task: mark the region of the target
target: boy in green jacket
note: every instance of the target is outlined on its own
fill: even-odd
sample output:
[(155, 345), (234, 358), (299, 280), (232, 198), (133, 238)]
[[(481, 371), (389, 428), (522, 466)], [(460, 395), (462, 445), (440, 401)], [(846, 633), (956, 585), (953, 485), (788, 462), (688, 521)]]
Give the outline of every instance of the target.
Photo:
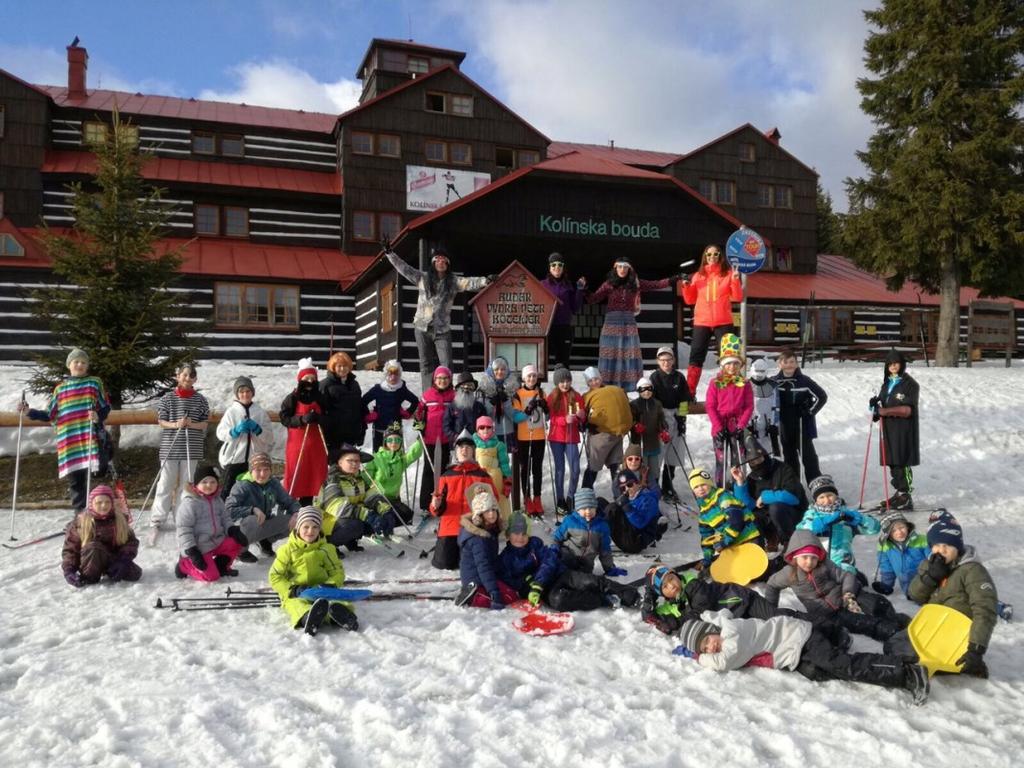
[(403, 434), (401, 422), (396, 421), (387, 427), (384, 435), (382, 447), (377, 450), (372, 459), (363, 466), (363, 471), (370, 477), (371, 488), (375, 494), (384, 496), (401, 519), (407, 524), (412, 521), (414, 514), (413, 510), (401, 501), (401, 486), (406, 471), (422, 454), (422, 444), (418, 439), (408, 451), (403, 451)]
[[(943, 512), (928, 529), (927, 541), (932, 553), (929, 559), (921, 563), (908, 591), (909, 598), (920, 604), (933, 603), (950, 607), (969, 617), (972, 621), (967, 650), (956, 663), (962, 665), (961, 673), (983, 678), (989, 677), (984, 657), (997, 619), (997, 592), (991, 576), (982, 564), (973, 547), (964, 545), (962, 527), (952, 515)], [(893, 652), (907, 656), (916, 657), (906, 631), (901, 631), (885, 642), (885, 653)]]

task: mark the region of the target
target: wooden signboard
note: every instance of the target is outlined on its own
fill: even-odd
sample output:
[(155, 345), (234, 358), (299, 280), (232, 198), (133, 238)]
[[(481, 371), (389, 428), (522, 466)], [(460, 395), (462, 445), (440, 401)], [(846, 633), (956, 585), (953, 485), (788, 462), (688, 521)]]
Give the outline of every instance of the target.
[(978, 301), (970, 301), (967, 343), (968, 347), (966, 365), (971, 367), (975, 350), (1005, 350), (1006, 367), (1010, 367), (1012, 355), (1016, 344), (1016, 326), (1013, 303), (1009, 302)]
[(513, 261), (501, 272), (496, 280), (470, 300), (484, 338), (485, 360), (491, 360), (498, 356), (505, 357), (513, 370), (521, 370), (524, 365), (531, 364), (536, 366), (541, 377), (547, 374), (547, 337), (558, 300), (543, 284), (518, 261)]

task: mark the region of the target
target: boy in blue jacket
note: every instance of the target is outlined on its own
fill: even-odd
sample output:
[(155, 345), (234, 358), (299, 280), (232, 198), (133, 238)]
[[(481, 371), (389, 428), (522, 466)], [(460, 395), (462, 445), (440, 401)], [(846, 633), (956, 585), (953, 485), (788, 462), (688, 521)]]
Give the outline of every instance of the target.
[(809, 494), (813, 501), (796, 529), (809, 530), (815, 535), (824, 539), (822, 543), (832, 561), (843, 570), (856, 574), (857, 570), (855, 558), (852, 549), (852, 540), (855, 535), (870, 535), (879, 533), (881, 529), (879, 521), (872, 516), (847, 507), (839, 495), (831, 475), (822, 475), (812, 480), (809, 486)]
[(608, 522), (612, 540), (624, 552), (630, 554), (638, 553), (660, 539), (667, 529), (669, 522), (660, 514), (658, 491), (643, 484), (635, 472), (627, 469), (619, 472), (616, 477), (616, 482), (620, 495), (615, 501), (605, 507), (603, 513)]
[(930, 556), (930, 549), (925, 535), (915, 531), (915, 526), (900, 512), (893, 512), (882, 518), (878, 547), (878, 579), (872, 583), (873, 591), (883, 595), (892, 595), (897, 579), (902, 590), (906, 594), (920, 564)]
[(577, 491), (574, 501), (576, 509), (562, 520), (553, 533), (553, 540), (558, 547), (561, 560), (567, 568), (589, 574), (593, 572), (595, 558), (599, 559), (606, 576), (623, 576), (627, 573), (625, 569), (616, 567), (611, 551), (611, 534), (608, 521), (598, 515), (598, 502), (593, 490), (584, 488)]

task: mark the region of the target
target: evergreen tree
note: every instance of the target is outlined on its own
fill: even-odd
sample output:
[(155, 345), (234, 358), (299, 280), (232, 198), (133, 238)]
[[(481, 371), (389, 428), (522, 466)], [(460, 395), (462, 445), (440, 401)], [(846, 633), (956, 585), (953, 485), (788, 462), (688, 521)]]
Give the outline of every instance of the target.
[(864, 13), (874, 28), (865, 43), (867, 69), (877, 77), (858, 80), (862, 107), (878, 128), (859, 157), (867, 169), (866, 178), (846, 179), (850, 202), (844, 236), (848, 254), (864, 267), (886, 276), (892, 289), (911, 279), (940, 294), (937, 364), (955, 367), (958, 359), (960, 285), (971, 285), (986, 295), (1008, 295), (1024, 289), (1024, 260), (1019, 256), (1024, 239), (1024, 128), (1020, 115), (1024, 90), (1024, 5), (1018, 0), (885, 0), (879, 9)]
[(103, 379), (113, 409), (131, 400), (149, 398), (172, 384), (175, 367), (183, 360), (195, 359), (197, 324), (173, 320), (186, 314), (184, 294), (168, 290), (180, 279), (181, 248), (171, 249), (157, 244), (164, 233), (171, 210), (161, 199), (161, 191), (147, 187), (140, 170), (147, 158), (137, 147), (137, 132), (120, 120), (116, 110), (104, 140), (92, 146), (98, 166), (92, 185), (71, 184), (74, 228), (66, 233), (47, 228), (40, 241), (52, 260), (54, 273), (61, 285), (32, 291), (31, 313), (51, 331), (58, 347), (49, 354), (35, 356), (38, 365), (31, 383), (36, 392), (48, 391), (66, 374), (65, 359), (68, 347), (78, 346), (90, 352), (90, 372)]
[(819, 253), (834, 254), (839, 252), (841, 235), (841, 219), (834, 211), (831, 195), (818, 181), (816, 191), (816, 197), (817, 205), (816, 209), (817, 247)]

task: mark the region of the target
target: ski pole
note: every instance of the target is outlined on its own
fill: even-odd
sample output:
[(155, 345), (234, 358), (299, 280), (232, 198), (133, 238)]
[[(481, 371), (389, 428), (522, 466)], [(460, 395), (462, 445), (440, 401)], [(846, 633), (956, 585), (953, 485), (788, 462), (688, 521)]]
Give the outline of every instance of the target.
[(406, 530), (411, 540), (414, 536), (412, 531), (399, 513), (397, 509), (387, 496), (384, 490), (373, 476), (364, 470), (362, 470), (362, 474), (366, 476), (375, 489), (388, 505), (394, 513), (398, 521)]
[(22, 390), (19, 406), (19, 417), (16, 444), (16, 454), (14, 472), (12, 496), (9, 540), (15, 542), (16, 538), (13, 534), (15, 521), (20, 465), (21, 448), (24, 417), (24, 410), (27, 405), (24, 395), (24, 390)]
[(301, 465), (305, 445), (307, 440), (310, 425), (308, 422), (305, 426), (299, 451), (288, 490), (289, 495), (292, 495), (293, 488), (298, 476), (298, 472)]
[(168, 449), (167, 456), (161, 463), (159, 468), (139, 510), (139, 521), (140, 525), (145, 514), (147, 505), (151, 496), (152, 496), (165, 466), (170, 459), (171, 453), (181, 433), (181, 427), (178, 427), (175, 433), (171, 443)]
[[(550, 477), (550, 484), (553, 504), (552, 508), (553, 512), (557, 520), (557, 495), (563, 490), (559, 488), (556, 494), (553, 452), (547, 439), (545, 439), (545, 448), (547, 452)], [(564, 469), (564, 461), (563, 466)]]
[(869, 430), (862, 473), (862, 479), (860, 491), (860, 496), (858, 509), (863, 509), (863, 505), (865, 490), (868, 463), (870, 456), (871, 441), (873, 436), (874, 422), (873, 416), (869, 423)]
[(880, 444), (881, 468), (883, 484), (882, 490), (885, 498), (884, 502), (887, 512), (891, 511), (889, 495), (887, 489), (888, 482), (887, 473), (887, 462), (884, 432), (884, 417), (880, 417), (879, 422)]
[(89, 419), (87, 447), (86, 476), (86, 505), (88, 509), (88, 498), (91, 491), (92, 460), (94, 437), (94, 425), (92, 418), (94, 411), (90, 408), (88, 411)]

